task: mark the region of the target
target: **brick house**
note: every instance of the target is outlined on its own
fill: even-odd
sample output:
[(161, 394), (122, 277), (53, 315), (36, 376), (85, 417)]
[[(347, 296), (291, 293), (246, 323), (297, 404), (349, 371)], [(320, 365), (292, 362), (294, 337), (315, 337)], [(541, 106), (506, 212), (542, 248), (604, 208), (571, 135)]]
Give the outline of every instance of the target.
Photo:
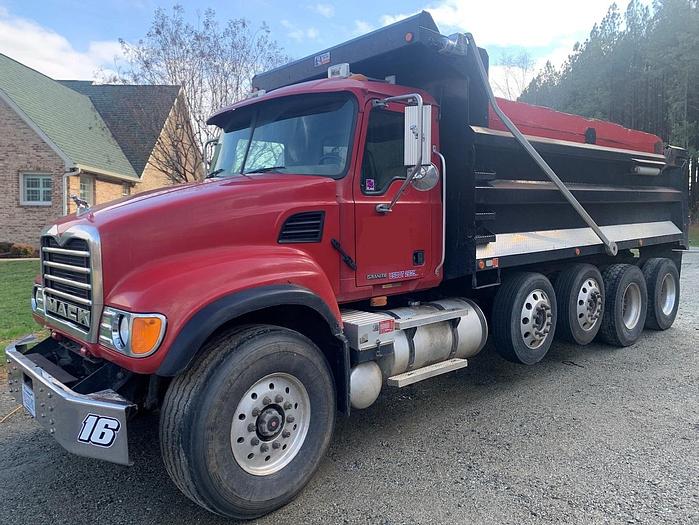
[[(176, 118), (182, 97), (180, 86), (95, 85), (88, 81), (57, 81), (0, 54), (0, 210), (0, 241), (37, 245), (41, 229), (61, 215), (73, 212), (77, 209), (70, 196), (77, 195), (91, 204), (99, 204), (135, 193), (173, 184), (164, 163), (155, 161), (156, 151), (166, 143), (165, 131)], [(200, 158), (197, 150), (193, 157), (194, 173), (199, 173)], [(187, 119), (177, 118), (177, 127), (190, 126)]]

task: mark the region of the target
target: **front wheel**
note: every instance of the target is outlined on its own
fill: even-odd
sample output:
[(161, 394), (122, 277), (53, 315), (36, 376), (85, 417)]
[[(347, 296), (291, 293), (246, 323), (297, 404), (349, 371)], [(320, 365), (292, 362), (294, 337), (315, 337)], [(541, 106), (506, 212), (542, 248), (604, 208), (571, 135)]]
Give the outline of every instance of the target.
[(292, 500), (314, 474), (331, 440), (335, 415), (335, 396), (332, 375), (324, 356), (312, 342), (300, 334), (284, 328), (257, 325), (242, 328), (222, 335), (206, 346), (202, 356), (191, 369), (174, 379), (169, 388), (162, 407), (160, 430), (162, 455), (169, 474), (180, 490), (192, 500), (212, 512), (237, 519), (251, 519), (273, 511)]

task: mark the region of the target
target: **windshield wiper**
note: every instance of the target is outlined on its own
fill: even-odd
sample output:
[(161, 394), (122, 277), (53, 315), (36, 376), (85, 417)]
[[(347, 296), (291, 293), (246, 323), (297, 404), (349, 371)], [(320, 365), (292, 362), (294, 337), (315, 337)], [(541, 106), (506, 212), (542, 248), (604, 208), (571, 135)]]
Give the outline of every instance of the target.
[(216, 177), (216, 176), (225, 171), (225, 170), (221, 168), (222, 169), (217, 169), (212, 172), (207, 174), (205, 178), (207, 179)]
[(286, 167), (284, 166), (273, 166), (269, 167), (266, 167), (258, 168), (243, 172), (245, 173), (243, 174), (259, 173), (263, 173), (273, 171), (277, 171), (282, 169), (286, 169)]

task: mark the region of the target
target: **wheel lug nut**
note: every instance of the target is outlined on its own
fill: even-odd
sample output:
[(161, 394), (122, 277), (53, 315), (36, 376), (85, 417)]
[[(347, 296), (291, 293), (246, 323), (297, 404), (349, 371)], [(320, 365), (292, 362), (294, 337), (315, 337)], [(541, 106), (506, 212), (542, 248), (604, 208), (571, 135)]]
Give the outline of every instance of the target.
[(268, 451), (269, 449), (268, 445), (266, 444), (262, 444), (260, 447), (260, 451), (263, 452), (263, 453)]
[(273, 449), (279, 449), (281, 445), (280, 444), (279, 442), (275, 441), (272, 445)]
[(291, 409), (293, 405), (289, 402), (286, 402), (284, 405), (284, 409), (286, 410), (290, 410)]
[(252, 446), (257, 446), (259, 443), (259, 439), (255, 437), (253, 438), (252, 438), (250, 443), (251, 443)]
[(289, 415), (286, 419), (288, 423), (293, 423), (295, 419), (294, 416)]
[(288, 430), (284, 430), (282, 433), (282, 437), (284, 438), (288, 438), (290, 436), (290, 432)]
[(277, 403), (281, 403), (283, 401), (283, 397), (281, 395), (277, 394), (275, 398), (275, 402)]
[(264, 405), (268, 405), (272, 402), (270, 398), (268, 397), (264, 397), (263, 401), (262, 401)]
[(247, 428), (248, 432), (252, 432), (255, 431), (255, 425), (254, 423), (250, 423)]
[(259, 416), (260, 412), (261, 411), (257, 408), (254, 408), (252, 411), (252, 416), (256, 417)]

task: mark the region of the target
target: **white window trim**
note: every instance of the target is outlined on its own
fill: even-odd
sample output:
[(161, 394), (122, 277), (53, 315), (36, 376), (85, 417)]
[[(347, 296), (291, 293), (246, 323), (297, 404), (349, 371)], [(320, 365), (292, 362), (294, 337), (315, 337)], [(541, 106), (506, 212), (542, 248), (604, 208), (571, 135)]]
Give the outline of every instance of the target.
[[(20, 203), (21, 206), (46, 207), (51, 207), (53, 204), (53, 187), (55, 183), (53, 174), (44, 172), (34, 172), (28, 171), (26, 172), (20, 172), (19, 177)], [(25, 176), (31, 176), (46, 177), (51, 179), (52, 188), (51, 189), (51, 201), (29, 201), (25, 200)], [(40, 192), (43, 192), (43, 188), (39, 188)]]
[[(86, 174), (81, 174), (79, 178), (78, 187), (78, 194), (80, 198), (86, 200), (90, 206), (94, 206), (96, 201), (96, 179), (94, 176)], [(82, 188), (83, 182), (90, 195), (88, 196), (83, 196)]]

